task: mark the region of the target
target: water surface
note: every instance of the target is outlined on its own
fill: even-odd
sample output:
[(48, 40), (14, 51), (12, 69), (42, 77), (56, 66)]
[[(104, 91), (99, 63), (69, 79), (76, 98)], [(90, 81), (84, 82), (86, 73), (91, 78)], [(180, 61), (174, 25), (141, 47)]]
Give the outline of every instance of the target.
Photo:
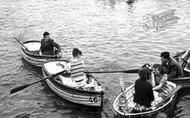
[[(118, 77), (123, 77), (127, 87), (137, 79), (137, 74), (127, 74), (123, 73), (113, 74), (94, 74), (101, 83), (105, 89), (104, 102), (103, 110), (93, 110), (73, 104), (58, 97), (50, 90), (45, 83), (39, 83), (12, 95), (9, 94), (10, 89), (25, 84), (34, 82), (41, 79), (42, 75), (40, 69), (33, 68), (22, 60), (22, 54), (18, 42), (12, 37), (15, 36), (22, 42), (35, 39), (40, 40), (44, 31), (49, 31), (53, 39), (60, 44), (66, 60), (71, 58), (71, 52), (74, 47), (80, 48), (83, 53), (83, 58), (88, 69), (92, 71), (127, 70), (127, 69), (138, 68), (143, 64), (148, 62), (149, 64), (160, 63), (160, 53), (163, 51), (170, 51), (172, 56), (178, 51), (182, 51), (189, 48), (190, 30), (190, 1), (186, 0), (136, 0), (134, 4), (129, 5), (123, 0), (38, 0), (0, 0), (0, 56), (0, 102), (0, 118), (15, 118), (20, 116), (35, 118), (77, 118), (95, 118), (100, 117), (105, 118), (116, 117), (113, 109), (112, 104), (116, 96), (121, 92), (120, 89)], [(143, 17), (147, 14), (156, 14), (170, 9), (175, 9), (175, 15), (181, 18), (178, 21), (178, 22), (159, 31), (153, 29), (147, 30), (143, 29)], [(181, 118), (189, 117), (188, 111), (190, 108), (189, 91), (182, 95), (176, 109), (175, 116)]]

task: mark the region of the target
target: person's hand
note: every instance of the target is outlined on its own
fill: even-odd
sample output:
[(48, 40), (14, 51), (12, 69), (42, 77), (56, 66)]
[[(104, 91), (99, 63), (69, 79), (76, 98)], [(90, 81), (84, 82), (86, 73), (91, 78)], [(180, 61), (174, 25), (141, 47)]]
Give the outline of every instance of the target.
[(62, 52), (58, 52), (58, 55), (62, 55)]

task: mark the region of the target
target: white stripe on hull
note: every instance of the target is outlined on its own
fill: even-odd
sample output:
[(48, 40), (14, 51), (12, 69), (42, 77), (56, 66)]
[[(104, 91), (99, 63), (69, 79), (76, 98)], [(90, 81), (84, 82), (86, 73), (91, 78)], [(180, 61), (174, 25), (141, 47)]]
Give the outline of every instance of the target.
[(58, 88), (55, 86), (47, 79), (46, 81), (49, 87), (57, 94), (61, 97), (67, 100), (75, 103), (80, 104), (91, 106), (101, 106), (101, 103), (102, 99), (99, 95), (99, 101), (97, 103), (93, 102), (90, 101), (90, 97), (94, 97), (93, 95), (91, 96), (82, 96), (81, 94), (81, 96), (73, 94), (71, 94)]
[(41, 60), (35, 61), (37, 60), (26, 55), (23, 55), (24, 60), (31, 64), (31, 65), (35, 65), (36, 66), (41, 67), (41, 65), (44, 61), (45, 62), (45, 60), (43, 61), (39, 61)]
[[(40, 67), (43, 65), (40, 65), (48, 60), (47, 58), (42, 59), (44, 58), (39, 59), (41, 58), (39, 58), (37, 59), (30, 56), (29, 56), (23, 52), (23, 58), (28, 62), (33, 65)], [(53, 58), (52, 60), (54, 60)]]

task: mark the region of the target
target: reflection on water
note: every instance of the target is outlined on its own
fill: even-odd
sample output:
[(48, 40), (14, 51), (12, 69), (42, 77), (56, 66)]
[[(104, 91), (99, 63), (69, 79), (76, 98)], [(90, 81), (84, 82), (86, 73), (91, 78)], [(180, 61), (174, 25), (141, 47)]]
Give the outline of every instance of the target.
[[(53, 117), (60, 118), (64, 117), (68, 118), (83, 117), (89, 118), (94, 117), (100, 117), (105, 118), (116, 117), (112, 104), (116, 96), (121, 92), (118, 78), (122, 77), (127, 84), (126, 86), (131, 85), (138, 78), (137, 74), (128, 74), (124, 73), (110, 74), (93, 74), (102, 84), (105, 89), (104, 104), (102, 109), (92, 110), (82, 106), (77, 105), (61, 99), (50, 90), (45, 83), (39, 83), (29, 87), (13, 95), (8, 94), (10, 90), (18, 86), (34, 82), (41, 79), (42, 75), (41, 70), (32, 67), (25, 63), (21, 58), (22, 54), (18, 43), (11, 37), (16, 36), (21, 42), (34, 39), (41, 40), (43, 31), (49, 31), (56, 42), (60, 43), (65, 59), (71, 58), (71, 52), (74, 47), (80, 48), (83, 52), (83, 56), (87, 69), (93, 71), (127, 70), (133, 68), (139, 68), (142, 64), (147, 63), (153, 64), (160, 63), (160, 53), (165, 50), (170, 51), (172, 56), (178, 51), (189, 49), (190, 29), (189, 31), (190, 23), (189, 24), (190, 17), (189, 12), (190, 8), (189, 1), (183, 0), (174, 1), (172, 0), (137, 0), (132, 4), (127, 4), (125, 0), (64, 0), (14, 0), (1, 0), (0, 9), (0, 47), (0, 66), (0, 84), (0, 117), (5, 118), (9, 117), (13, 118), (17, 117), (51, 118)], [(170, 9), (176, 9), (175, 14), (180, 18), (176, 24), (159, 31), (143, 29), (143, 16), (169, 10)], [(179, 118), (188, 117), (189, 103), (189, 92), (180, 98), (175, 114)]]

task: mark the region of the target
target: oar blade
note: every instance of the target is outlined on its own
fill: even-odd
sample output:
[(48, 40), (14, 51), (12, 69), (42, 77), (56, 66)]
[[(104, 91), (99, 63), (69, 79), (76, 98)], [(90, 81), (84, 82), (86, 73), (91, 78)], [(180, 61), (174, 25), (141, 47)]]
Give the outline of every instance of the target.
[(10, 93), (11, 94), (15, 93), (19, 91), (28, 87), (29, 86), (31, 85), (29, 84), (25, 84), (27, 85), (20, 86), (11, 90)]
[(47, 79), (49, 79), (63, 73), (67, 71), (65, 70), (64, 70), (60, 72), (52, 75), (49, 77), (47, 77), (43, 79), (37, 81), (30, 84), (23, 85), (18, 87), (11, 90), (10, 93), (12, 94), (26, 88), (30, 86), (43, 81)]

